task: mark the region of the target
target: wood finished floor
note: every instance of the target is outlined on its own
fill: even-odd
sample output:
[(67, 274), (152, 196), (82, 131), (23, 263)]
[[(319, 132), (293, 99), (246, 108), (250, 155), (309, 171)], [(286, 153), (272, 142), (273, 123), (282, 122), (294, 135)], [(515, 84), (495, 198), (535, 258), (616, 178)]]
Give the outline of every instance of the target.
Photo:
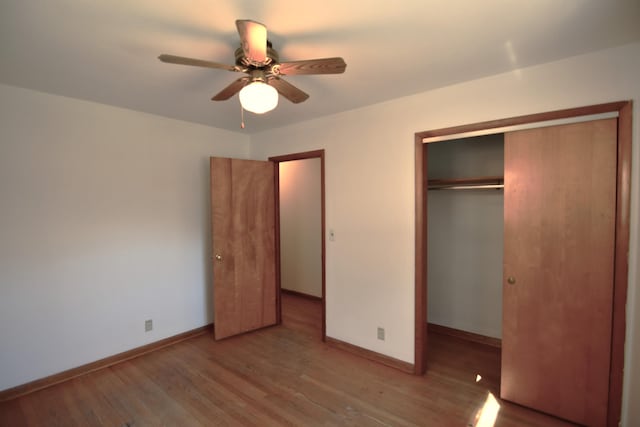
[[(490, 392), (498, 396), (499, 372), (499, 350), (435, 334), (429, 336), (430, 343), (428, 373), (422, 377), (412, 376), (324, 345), (320, 340), (320, 303), (299, 297), (283, 295), (283, 325), (216, 342), (207, 334), (129, 361), (8, 402), (0, 403), (0, 426), (257, 426), (293, 425), (298, 426), (469, 426)], [(495, 426), (567, 426), (572, 424), (502, 401)], [(482, 375), (482, 381), (476, 382), (476, 374)]]

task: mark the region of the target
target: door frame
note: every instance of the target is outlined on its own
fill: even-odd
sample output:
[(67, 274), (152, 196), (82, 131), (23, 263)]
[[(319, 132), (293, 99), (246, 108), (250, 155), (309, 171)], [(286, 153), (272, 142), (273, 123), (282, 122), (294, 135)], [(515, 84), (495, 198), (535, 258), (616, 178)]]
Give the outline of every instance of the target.
[(624, 345), (626, 329), (626, 307), (628, 283), (628, 256), (630, 232), (630, 195), (632, 128), (632, 101), (620, 101), (508, 118), (415, 133), (415, 330), (415, 356), (414, 373), (419, 376), (426, 372), (427, 318), (427, 267), (426, 263), (427, 247), (427, 172), (428, 144), (423, 142), (423, 138), (447, 137), (459, 134), (489, 130), (521, 125), (607, 113), (618, 113), (617, 144), (617, 165), (616, 199), (613, 312), (608, 413), (608, 426), (617, 426), (620, 419), (622, 399), (624, 357)]
[(269, 157), (269, 161), (274, 162), (275, 172), (275, 213), (276, 217), (275, 221), (276, 229), (275, 237), (276, 245), (276, 312), (277, 324), (281, 324), (282, 320), (281, 315), (281, 283), (280, 244), (280, 203), (279, 180), (279, 164), (283, 162), (309, 159), (320, 158), (321, 209), (321, 274), (322, 294), (321, 298), (322, 308), (322, 337), (322, 342), (326, 341), (326, 300), (325, 281), (326, 277), (325, 266), (326, 261), (325, 222), (325, 153), (324, 149), (288, 154), (284, 155)]

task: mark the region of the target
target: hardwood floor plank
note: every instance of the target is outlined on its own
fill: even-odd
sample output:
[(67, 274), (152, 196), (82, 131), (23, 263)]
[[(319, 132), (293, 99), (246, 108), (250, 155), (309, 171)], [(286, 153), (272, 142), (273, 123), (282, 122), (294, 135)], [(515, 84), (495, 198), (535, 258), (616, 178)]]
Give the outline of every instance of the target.
[(33, 400), (22, 408), (27, 415), (28, 425), (43, 425), (41, 420), (46, 420), (46, 424), (51, 427), (64, 426), (79, 426), (78, 422), (64, 401), (64, 397), (67, 392), (67, 389), (61, 392), (55, 390), (55, 386), (38, 392)]
[[(174, 377), (167, 378), (160, 384), (170, 388), (175, 384), (177, 389), (170, 394), (189, 409), (191, 413), (196, 413), (198, 417), (210, 422), (212, 419), (221, 424), (231, 425), (235, 421), (240, 419), (246, 424), (250, 424), (252, 418), (247, 418), (244, 413), (246, 405), (236, 389), (231, 386), (234, 382), (233, 376), (216, 364), (204, 358), (198, 358), (197, 352), (192, 348), (188, 348), (188, 354), (177, 353), (172, 355), (172, 359), (175, 363), (174, 367), (175, 373)], [(244, 384), (240, 387), (245, 393), (252, 394), (252, 384)], [(206, 366), (206, 369), (197, 368)], [(264, 394), (259, 392), (258, 396)]]
[[(210, 334), (197, 336), (137, 358), (0, 404), (0, 426), (145, 426), (149, 425), (214, 426), (472, 426), (489, 393), (499, 396), (500, 349), (437, 334), (429, 335), (428, 371), (424, 376), (413, 376), (326, 345), (321, 340), (321, 307), (320, 302), (283, 294), (283, 325), (215, 342)], [(495, 427), (559, 427), (573, 424), (497, 399), (500, 407)]]
[(124, 368), (126, 362), (110, 367), (108, 370), (99, 372), (100, 375), (90, 374), (90, 378), (95, 381), (96, 387), (99, 392), (103, 393), (109, 404), (115, 410), (124, 416), (126, 424), (132, 425), (140, 421), (144, 421), (148, 424), (158, 424), (162, 421), (150, 407), (146, 403), (147, 396), (140, 395), (138, 391), (135, 387), (129, 387), (129, 380), (123, 380), (121, 375), (117, 374)]
[(86, 426), (95, 426), (114, 425), (119, 426), (125, 424), (126, 418), (121, 414), (113, 410), (113, 409), (103, 394), (94, 392), (95, 387), (88, 377), (79, 377), (69, 382), (68, 393), (65, 393), (65, 403), (69, 406), (71, 414), (77, 414), (76, 417), (79, 425)]
[(23, 411), (20, 402), (16, 399), (11, 401), (5, 402), (0, 408), (0, 426), (14, 426), (25, 425), (26, 417)]
[[(210, 411), (206, 407), (206, 402), (215, 402), (216, 410), (225, 409), (231, 416), (224, 412), (218, 414), (222, 418), (229, 418), (228, 422), (233, 422), (235, 418), (244, 418), (249, 425), (265, 418), (281, 424), (285, 423), (286, 419), (270, 406), (263, 403), (268, 394), (266, 390), (245, 379), (221, 365), (216, 361), (212, 361), (205, 357), (205, 353), (199, 353), (197, 349), (191, 348), (189, 354), (181, 355), (176, 354), (176, 362), (175, 369), (178, 376), (169, 380), (166, 386), (171, 387), (183, 377), (188, 378), (192, 386), (205, 392), (200, 394), (205, 405), (203, 413), (205, 418)], [(183, 400), (185, 394), (180, 392), (174, 397), (179, 401)], [(193, 370), (184, 366), (201, 367), (206, 364), (206, 369), (197, 368)], [(229, 412), (229, 403), (233, 403), (235, 407)]]

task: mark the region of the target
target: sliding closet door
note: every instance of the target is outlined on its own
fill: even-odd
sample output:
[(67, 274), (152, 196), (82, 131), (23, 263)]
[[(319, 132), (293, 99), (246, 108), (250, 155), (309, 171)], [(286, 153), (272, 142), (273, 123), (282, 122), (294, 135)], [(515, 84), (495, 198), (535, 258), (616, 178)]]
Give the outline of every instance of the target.
[(617, 119), (607, 119), (580, 123), (514, 132), (505, 135), (504, 244), (503, 322), (501, 393), (502, 398), (585, 425), (606, 425), (607, 413), (612, 319), (616, 181)]

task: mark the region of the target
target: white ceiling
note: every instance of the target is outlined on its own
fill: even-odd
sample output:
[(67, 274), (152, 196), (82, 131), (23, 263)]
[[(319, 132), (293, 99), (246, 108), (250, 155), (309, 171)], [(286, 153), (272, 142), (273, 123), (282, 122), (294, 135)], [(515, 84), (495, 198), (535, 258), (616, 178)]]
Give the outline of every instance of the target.
[(209, 99), (239, 75), (225, 71), (161, 63), (156, 56), (165, 53), (231, 64), (239, 43), (234, 20), (251, 19), (264, 23), (281, 61), (340, 56), (348, 63), (345, 75), (291, 76), (286, 79), (311, 95), (304, 103), (294, 105), (281, 97), (278, 109), (261, 116), (245, 113), (246, 132), (250, 133), (306, 120), (456, 83), (640, 40), (640, 0), (327, 0), (310, 2), (285, 0), (0, 0), (0, 83), (132, 109), (236, 131), (240, 131), (240, 108), (237, 95), (225, 102), (213, 102)]

